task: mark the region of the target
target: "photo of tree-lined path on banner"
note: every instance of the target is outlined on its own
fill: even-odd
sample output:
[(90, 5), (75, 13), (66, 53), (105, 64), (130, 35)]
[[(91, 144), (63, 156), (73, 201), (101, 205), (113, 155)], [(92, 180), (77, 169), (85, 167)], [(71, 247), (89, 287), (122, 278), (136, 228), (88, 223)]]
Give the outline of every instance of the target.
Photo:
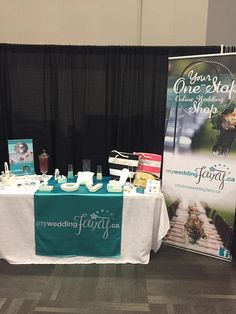
[(169, 70), (167, 94), (166, 130), (165, 135), (163, 163), (162, 188), (167, 203), (171, 226), (170, 230), (165, 238), (164, 243), (200, 253), (210, 255), (231, 261), (231, 250), (235, 212), (236, 172), (235, 168), (236, 154), (236, 54), (217, 55), (171, 58), (169, 60)]

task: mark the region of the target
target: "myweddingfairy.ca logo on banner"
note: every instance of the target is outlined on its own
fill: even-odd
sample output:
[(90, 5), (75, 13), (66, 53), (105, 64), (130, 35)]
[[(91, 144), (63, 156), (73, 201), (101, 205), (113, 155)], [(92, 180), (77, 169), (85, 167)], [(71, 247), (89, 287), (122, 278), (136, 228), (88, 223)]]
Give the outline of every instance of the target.
[[(235, 183), (235, 178), (231, 174), (230, 168), (228, 167), (223, 163), (215, 163), (209, 166), (203, 165), (197, 167), (193, 170), (184, 170), (170, 169), (166, 169), (166, 174), (177, 176), (186, 176), (190, 178), (194, 178), (194, 181), (191, 180), (192, 184), (194, 182), (198, 187), (199, 185), (209, 183), (209, 186), (213, 187), (218, 189), (219, 191), (224, 189), (226, 183)], [(181, 184), (177, 184), (178, 187)]]
[(204, 165), (201, 167), (196, 168), (195, 170), (197, 174), (197, 179), (196, 184), (200, 184), (203, 180), (209, 181), (207, 182), (217, 183), (218, 187), (219, 190), (223, 190), (225, 185), (225, 182), (235, 182), (235, 178), (231, 176), (231, 173), (229, 168), (224, 164), (214, 164), (209, 167), (208, 167)]

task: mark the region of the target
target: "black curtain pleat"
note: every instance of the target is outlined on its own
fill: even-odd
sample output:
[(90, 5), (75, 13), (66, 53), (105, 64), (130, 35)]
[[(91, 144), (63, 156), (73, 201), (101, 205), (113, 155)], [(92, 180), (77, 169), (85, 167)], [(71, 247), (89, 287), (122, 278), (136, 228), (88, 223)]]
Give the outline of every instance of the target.
[(96, 170), (96, 165), (102, 164), (104, 174), (108, 174), (108, 165), (107, 161), (110, 150), (115, 149), (128, 152), (137, 151), (152, 152), (162, 154), (164, 137), (165, 111), (166, 92), (168, 68), (168, 57), (172, 56), (215, 53), (220, 52), (220, 46), (200, 47), (147, 47), (125, 46), (72, 46), (0, 44), (0, 168), (3, 168), (3, 162), (8, 160), (7, 139), (33, 138), (36, 173), (39, 173), (38, 156), (44, 148), (50, 155), (50, 174), (56, 167), (60, 169), (65, 175), (68, 163), (73, 163), (75, 171), (82, 169), (82, 158), (92, 158), (92, 170)]
[(226, 53), (235, 53), (236, 51), (236, 46), (224, 46), (223, 48), (223, 52)]

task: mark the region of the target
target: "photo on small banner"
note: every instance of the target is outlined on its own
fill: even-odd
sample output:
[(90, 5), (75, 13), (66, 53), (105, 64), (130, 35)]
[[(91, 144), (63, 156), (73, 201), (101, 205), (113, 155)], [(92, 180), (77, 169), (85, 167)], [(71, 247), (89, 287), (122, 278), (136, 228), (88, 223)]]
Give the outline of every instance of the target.
[(33, 143), (32, 139), (15, 139), (11, 140), (8, 140), (8, 146), (9, 160), (10, 170), (13, 174), (18, 175), (31, 174), (35, 174), (34, 165)]
[(167, 95), (166, 129), (164, 147), (162, 182), (162, 189), (167, 204), (171, 227), (163, 242), (169, 245), (206, 255), (226, 260), (231, 260), (232, 239), (234, 234), (236, 179), (236, 85), (235, 81), (236, 73), (236, 54), (212, 55), (169, 58), (169, 69)]

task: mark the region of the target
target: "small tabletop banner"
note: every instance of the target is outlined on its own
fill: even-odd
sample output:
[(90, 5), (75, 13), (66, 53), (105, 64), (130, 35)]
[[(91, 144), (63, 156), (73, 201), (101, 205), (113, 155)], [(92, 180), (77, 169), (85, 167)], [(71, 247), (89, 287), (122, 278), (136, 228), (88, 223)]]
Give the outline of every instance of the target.
[(81, 187), (77, 192), (70, 193), (59, 191), (50, 193), (44, 192), (36, 192), (34, 196), (35, 220), (35, 242), (37, 255), (54, 256), (62, 255), (67, 256), (82, 256), (105, 257), (120, 257), (123, 201), (123, 193), (107, 193), (101, 192), (91, 193), (87, 193), (85, 187)]
[(32, 139), (15, 139), (13, 140), (8, 140), (8, 148), (9, 158), (10, 170), (13, 174), (18, 175), (35, 174), (34, 165), (33, 143)]
[(171, 227), (163, 242), (169, 245), (225, 260), (231, 260), (231, 251), (234, 228), (236, 197), (236, 113), (236, 54), (220, 54), (169, 58), (169, 76), (168, 74), (166, 129), (164, 146), (162, 184), (162, 189), (167, 204)]

